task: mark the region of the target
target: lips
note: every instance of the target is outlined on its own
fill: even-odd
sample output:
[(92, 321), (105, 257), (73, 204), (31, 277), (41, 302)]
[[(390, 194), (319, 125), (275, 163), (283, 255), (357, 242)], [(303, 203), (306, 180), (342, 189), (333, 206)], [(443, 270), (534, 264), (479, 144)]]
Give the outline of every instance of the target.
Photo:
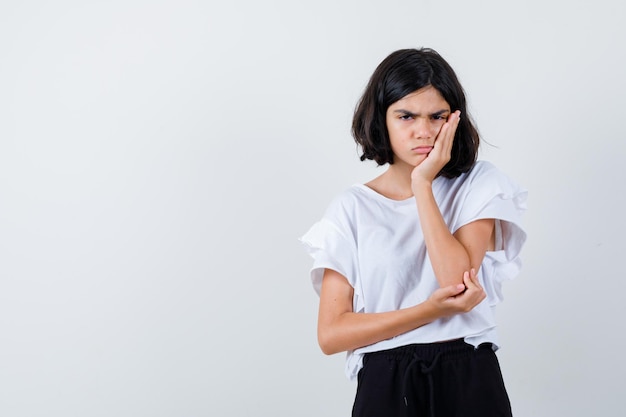
[(433, 148), (433, 146), (417, 146), (419, 147), (412, 148), (412, 151), (418, 154), (427, 154), (431, 152)]

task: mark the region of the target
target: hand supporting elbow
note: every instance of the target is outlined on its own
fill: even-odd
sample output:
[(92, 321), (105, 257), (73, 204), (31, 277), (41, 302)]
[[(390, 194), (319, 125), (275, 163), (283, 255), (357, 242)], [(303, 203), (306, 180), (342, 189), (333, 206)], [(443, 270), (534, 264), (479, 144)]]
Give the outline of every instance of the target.
[(456, 314), (469, 312), (487, 297), (476, 275), (476, 270), (472, 268), (469, 273), (466, 271), (463, 275), (463, 284), (450, 285), (439, 289), (434, 292), (428, 300), (439, 313), (440, 317), (447, 317)]

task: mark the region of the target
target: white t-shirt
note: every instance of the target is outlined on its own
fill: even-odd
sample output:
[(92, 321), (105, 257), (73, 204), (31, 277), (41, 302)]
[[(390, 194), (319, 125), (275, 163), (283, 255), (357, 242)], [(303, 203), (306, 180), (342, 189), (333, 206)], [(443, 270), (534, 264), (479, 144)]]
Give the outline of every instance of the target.
[[(332, 269), (345, 276), (354, 289), (353, 311), (367, 313), (391, 311), (416, 305), (426, 300), (439, 286), (429, 259), (419, 221), (416, 203), (413, 197), (400, 201), (387, 198), (364, 185), (355, 184), (334, 199), (321, 220), (313, 225), (301, 239), (314, 261), (311, 276), (314, 288), (319, 295), (324, 269)], [(415, 343), (428, 343), (460, 338), (475, 346), (485, 342), (498, 343), (495, 327), (494, 307), (502, 300), (501, 282), (515, 278), (522, 264), (518, 256), (527, 237), (521, 225), (521, 215), (525, 212), (527, 192), (489, 163), (479, 160), (469, 172), (453, 179), (438, 177), (432, 184), (433, 193), (445, 221), (452, 233), (464, 225), (479, 219), (496, 218), (496, 250), (487, 252), (479, 271), (479, 278), (487, 294), (486, 299), (468, 313), (441, 319), (390, 339), (347, 352), (346, 375), (351, 379), (355, 379), (362, 366), (363, 353), (389, 349)]]

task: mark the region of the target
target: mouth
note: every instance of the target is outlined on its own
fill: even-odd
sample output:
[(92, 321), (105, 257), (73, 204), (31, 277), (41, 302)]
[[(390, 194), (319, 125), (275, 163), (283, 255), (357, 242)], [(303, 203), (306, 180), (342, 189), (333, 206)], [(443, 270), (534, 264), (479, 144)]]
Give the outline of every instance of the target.
[(411, 149), (411, 150), (416, 153), (419, 154), (427, 154), (431, 152), (433, 148), (433, 146), (419, 146), (417, 147)]

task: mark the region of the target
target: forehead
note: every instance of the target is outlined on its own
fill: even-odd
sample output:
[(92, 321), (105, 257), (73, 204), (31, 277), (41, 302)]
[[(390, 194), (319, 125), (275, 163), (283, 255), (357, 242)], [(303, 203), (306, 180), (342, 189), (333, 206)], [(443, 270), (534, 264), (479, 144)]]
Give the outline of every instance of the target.
[(450, 110), (450, 106), (438, 90), (431, 86), (427, 86), (408, 94), (394, 103), (390, 105), (389, 109), (396, 109), (400, 108), (409, 110), (418, 109), (425, 111), (431, 110), (435, 111), (444, 110)]

